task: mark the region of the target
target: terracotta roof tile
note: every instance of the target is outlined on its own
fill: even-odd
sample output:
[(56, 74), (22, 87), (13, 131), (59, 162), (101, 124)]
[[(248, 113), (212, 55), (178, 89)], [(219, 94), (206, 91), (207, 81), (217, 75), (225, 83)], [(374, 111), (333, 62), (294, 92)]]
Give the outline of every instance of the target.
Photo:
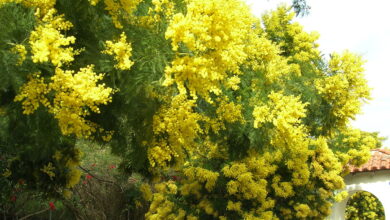
[(372, 150), (371, 151), (371, 157), (369, 161), (361, 166), (361, 167), (350, 166), (349, 168), (351, 173), (364, 172), (376, 171), (381, 170), (390, 170), (390, 150), (380, 149), (374, 149)]

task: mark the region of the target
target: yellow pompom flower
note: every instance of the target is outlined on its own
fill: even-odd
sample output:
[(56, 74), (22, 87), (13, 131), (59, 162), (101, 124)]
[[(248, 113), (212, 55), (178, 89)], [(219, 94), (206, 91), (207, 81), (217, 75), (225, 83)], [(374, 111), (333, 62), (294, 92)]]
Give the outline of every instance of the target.
[(67, 37), (60, 32), (65, 31), (70, 29), (73, 25), (68, 21), (64, 21), (64, 15), (56, 16), (56, 9), (50, 9), (47, 14), (43, 18), (41, 24), (36, 27), (34, 31), (31, 32), (29, 42), (31, 47), (32, 57), (33, 62), (37, 63), (50, 62), (55, 66), (61, 67), (62, 65), (74, 61), (74, 56), (79, 53), (78, 51), (73, 49), (70, 45), (75, 43), (76, 38), (72, 36)]
[(124, 70), (129, 70), (134, 63), (130, 60), (132, 50), (131, 43), (126, 42), (127, 38), (126, 35), (123, 31), (118, 41), (106, 41), (105, 45), (106, 49), (102, 52), (109, 55), (113, 55), (117, 63), (115, 66), (117, 69)]
[(296, 214), (297, 217), (300, 218), (305, 218), (309, 216), (307, 215), (309, 215), (311, 211), (309, 206), (306, 204), (299, 204), (294, 207), (294, 208), (297, 213)]
[(49, 91), (48, 85), (44, 82), (44, 78), (41, 77), (39, 73), (35, 74), (29, 76), (29, 81), (22, 86), (19, 93), (15, 98), (14, 101), (22, 102), (23, 112), (25, 114), (31, 114), (42, 104), (47, 107), (49, 102), (46, 96), (50, 90)]
[(147, 201), (151, 201), (153, 197), (152, 192), (152, 191), (149, 185), (145, 183), (143, 183), (142, 185), (141, 183), (140, 190), (142, 193), (143, 198)]
[(41, 170), (43, 172), (49, 176), (52, 181), (53, 177), (55, 177), (55, 172), (54, 174), (55, 166), (54, 168), (51, 162), (48, 163), (48, 164), (44, 166)]
[[(172, 49), (178, 52), (177, 55), (170, 65), (166, 67), (164, 85), (169, 86), (175, 84), (182, 94), (187, 92), (184, 88), (184, 83), (189, 90), (192, 97), (196, 97), (200, 95), (209, 99), (209, 93), (213, 93), (217, 95), (221, 94), (221, 86), (228, 78), (230, 73), (241, 74), (239, 67), (246, 60), (247, 56), (245, 52), (246, 46), (250, 40), (248, 36), (252, 36), (254, 18), (249, 11), (249, 8), (242, 2), (234, 0), (218, 0), (214, 1), (198, 0), (196, 1), (188, 1), (186, 14), (178, 13), (173, 15), (172, 19), (165, 33), (165, 38), (171, 40)], [(179, 46), (181, 43), (192, 52), (186, 54), (181, 52)], [(237, 80), (235, 78), (236, 83), (230, 80), (231, 87), (236, 89)], [(229, 10), (229, 14), (225, 13)]]
[(16, 44), (12, 49), (12, 53), (13, 52), (19, 55), (19, 57), (17, 65), (21, 65), (26, 58), (27, 52), (27, 51), (24, 45), (20, 44)]
[(87, 137), (96, 131), (96, 125), (83, 118), (91, 113), (84, 108), (88, 107), (93, 112), (100, 113), (98, 105), (107, 105), (111, 100), (111, 96), (114, 92), (113, 89), (105, 87), (104, 84), (97, 85), (97, 82), (103, 78), (104, 74), (96, 74), (93, 70), (94, 66), (90, 65), (85, 68), (81, 68), (76, 74), (72, 71), (65, 71), (59, 68), (56, 69), (55, 75), (51, 78), (52, 82), (49, 84), (49, 88), (55, 91), (55, 95), (53, 103), (49, 110), (59, 122), (60, 129), (64, 135), (74, 134), (79, 137)]

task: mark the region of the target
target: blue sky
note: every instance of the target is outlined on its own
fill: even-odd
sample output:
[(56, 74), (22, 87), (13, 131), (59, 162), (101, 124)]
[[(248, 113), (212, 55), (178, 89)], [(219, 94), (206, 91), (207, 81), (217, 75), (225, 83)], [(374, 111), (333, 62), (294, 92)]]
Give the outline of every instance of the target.
[[(381, 136), (390, 137), (390, 28), (390, 13), (388, 12), (390, 5), (390, 0), (377, 0), (373, 1), (363, 0), (306, 0), (311, 7), (310, 14), (302, 18), (295, 19), (302, 24), (306, 31), (317, 31), (321, 36), (319, 40), (320, 49), (325, 55), (334, 52), (341, 52), (347, 49), (352, 52), (359, 54), (367, 61), (365, 65), (366, 73), (366, 77), (369, 85), (372, 89), (371, 95), (373, 99), (362, 107), (362, 114), (357, 116), (356, 120), (351, 122), (353, 126), (365, 131), (379, 131)], [(245, 0), (251, 5), (253, 13), (259, 16), (268, 10), (276, 8), (281, 3), (291, 4), (292, 0)], [(390, 139), (384, 142), (384, 147), (390, 147)]]

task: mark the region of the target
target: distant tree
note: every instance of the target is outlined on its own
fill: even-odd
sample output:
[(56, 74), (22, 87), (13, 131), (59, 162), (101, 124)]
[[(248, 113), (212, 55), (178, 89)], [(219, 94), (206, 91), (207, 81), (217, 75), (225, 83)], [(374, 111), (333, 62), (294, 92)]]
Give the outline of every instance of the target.
[(303, 16), (308, 14), (311, 8), (307, 3), (306, 0), (293, 0), (292, 5), (297, 16)]

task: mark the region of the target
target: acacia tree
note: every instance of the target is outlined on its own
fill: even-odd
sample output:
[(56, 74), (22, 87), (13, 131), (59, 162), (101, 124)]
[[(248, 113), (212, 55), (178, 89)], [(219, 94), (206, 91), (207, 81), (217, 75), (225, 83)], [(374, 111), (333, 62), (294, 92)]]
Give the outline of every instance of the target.
[(363, 102), (369, 99), (369, 90), (363, 76), (362, 58), (349, 52), (335, 53), (327, 60), (318, 49), (316, 33), (306, 33), (298, 23), (292, 21), (294, 14), (287, 8), (282, 7), (266, 15), (260, 20), (252, 16), (247, 6), (239, 0), (133, 0), (83, 0), (31, 1), (1, 0), (0, 5), (0, 23), (3, 27), (0, 36), (1, 149), (5, 156), (6, 164), (2, 176), (11, 182), (22, 178), (30, 188), (42, 190), (52, 195), (70, 197), (72, 187), (79, 181), (80, 172), (78, 168), (81, 152), (74, 146), (78, 139), (109, 143), (113, 153), (124, 158), (120, 167), (124, 173), (139, 173), (150, 180), (150, 184), (143, 184), (140, 189), (151, 204), (146, 217), (151, 219), (321, 219), (329, 214), (336, 190), (344, 188), (343, 178), (348, 164), (359, 165), (369, 160), (369, 148), (378, 147), (377, 135), (360, 131), (349, 126), (349, 120), (354, 118)]

